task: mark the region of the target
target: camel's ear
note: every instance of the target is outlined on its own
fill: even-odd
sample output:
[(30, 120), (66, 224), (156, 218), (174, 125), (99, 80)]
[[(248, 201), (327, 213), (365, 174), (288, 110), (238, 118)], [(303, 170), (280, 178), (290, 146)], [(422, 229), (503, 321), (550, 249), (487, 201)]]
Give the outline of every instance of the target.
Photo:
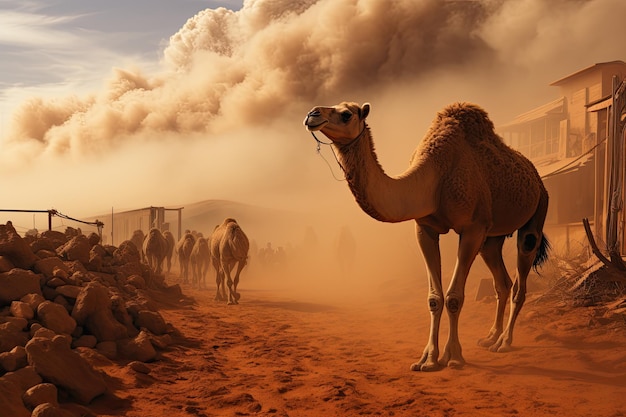
[(361, 108), (360, 115), (361, 120), (363, 120), (368, 116), (370, 109), (370, 104), (368, 103), (364, 103)]

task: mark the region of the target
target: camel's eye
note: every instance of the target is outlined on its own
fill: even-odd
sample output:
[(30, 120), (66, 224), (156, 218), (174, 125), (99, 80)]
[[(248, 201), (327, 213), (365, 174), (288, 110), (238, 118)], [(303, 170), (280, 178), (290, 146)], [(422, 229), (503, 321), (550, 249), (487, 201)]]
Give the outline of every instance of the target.
[(351, 112), (346, 110), (347, 111), (343, 111), (341, 114), (342, 121), (345, 123), (349, 121), (351, 119), (352, 115), (352, 113)]

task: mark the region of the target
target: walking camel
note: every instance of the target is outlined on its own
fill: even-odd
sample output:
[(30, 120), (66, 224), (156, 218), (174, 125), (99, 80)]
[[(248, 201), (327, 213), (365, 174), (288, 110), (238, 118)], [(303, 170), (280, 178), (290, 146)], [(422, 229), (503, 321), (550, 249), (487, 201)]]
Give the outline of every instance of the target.
[[(237, 293), (237, 288), (239, 281), (240, 273), (247, 264), (249, 245), (249, 241), (246, 235), (238, 224), (234, 218), (226, 218), (222, 223), (215, 228), (211, 236), (210, 243), (211, 261), (216, 271), (216, 278), (217, 290), (215, 300), (222, 301), (226, 300), (225, 287), (225, 279), (229, 291), (228, 304), (237, 304), (241, 294)], [(231, 278), (231, 273), (236, 263), (237, 265), (234, 279)]]
[(176, 245), (176, 242), (174, 237), (172, 233), (168, 230), (167, 230), (163, 232), (163, 236), (165, 237), (167, 244), (167, 248), (165, 258), (166, 260), (167, 272), (170, 273), (171, 269), (173, 252)]
[(195, 243), (195, 237), (190, 233), (186, 232), (181, 238), (177, 244), (175, 248), (176, 253), (178, 257), (180, 268), (180, 275), (183, 280), (183, 283), (188, 283), (189, 275), (189, 261), (193, 247)]
[(143, 252), (150, 269), (157, 274), (161, 274), (162, 270), (162, 265), (166, 255), (167, 249), (167, 242), (160, 230), (156, 228), (151, 228), (145, 238), (143, 244)]
[(192, 276), (192, 284), (197, 286), (199, 288), (206, 287), (206, 274), (209, 268), (210, 262), (210, 254), (208, 242), (206, 238), (200, 236), (197, 239), (190, 254), (189, 260), (189, 264), (191, 268)]
[[(370, 130), (365, 120), (370, 111), (370, 105), (344, 102), (331, 107), (315, 107), (307, 115), (303, 123), (310, 132), (320, 131), (328, 138), (346, 177), (347, 183), (360, 207), (374, 219), (385, 222), (415, 221), (417, 239), (425, 261), (429, 280), (428, 307), (431, 315), (429, 339), (420, 360), (410, 366), (414, 371), (433, 371), (445, 366), (457, 368), (465, 364), (458, 334), (459, 317), (465, 299), (464, 290), (467, 277), (475, 257), (480, 254), (493, 275), (497, 299), (495, 320), (487, 336), (478, 342), (492, 351), (503, 352), (511, 349), (514, 325), (525, 300), (527, 278), (531, 267), (537, 268), (547, 259), (549, 244), (542, 231), (548, 207), (548, 194), (533, 164), (520, 153), (508, 147), (494, 131), (494, 126), (483, 109), (471, 103), (456, 103), (448, 106), (437, 114), (430, 128), (413, 154), (408, 169), (398, 176), (388, 176), (378, 162)], [(460, 236), (454, 272), (445, 296), (442, 287), (439, 236), (453, 230)], [(505, 238), (517, 231), (517, 270), (515, 283), (510, 279), (502, 257), (502, 248)], [(440, 320), (445, 305), (451, 327), (440, 362), (439, 337)], [(507, 325), (503, 329), (504, 313), (512, 287), (511, 306)]]

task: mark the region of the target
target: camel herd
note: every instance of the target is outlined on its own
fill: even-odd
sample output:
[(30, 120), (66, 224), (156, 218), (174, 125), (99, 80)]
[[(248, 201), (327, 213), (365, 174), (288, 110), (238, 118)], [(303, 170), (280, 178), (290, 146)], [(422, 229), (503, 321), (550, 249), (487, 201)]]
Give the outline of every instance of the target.
[[(200, 234), (186, 231), (177, 243), (170, 231), (161, 232), (158, 228), (151, 228), (146, 236), (141, 230), (136, 230), (130, 240), (140, 251), (143, 262), (147, 264), (155, 274), (162, 274), (165, 261), (168, 274), (171, 269), (173, 255), (178, 258), (181, 280), (185, 283), (189, 283), (191, 273), (191, 284), (199, 288), (206, 288), (206, 276), (212, 263), (216, 274), (216, 282), (217, 288), (215, 300), (220, 301), (228, 301), (228, 304), (237, 304), (241, 296), (237, 291), (241, 271), (247, 264), (250, 244), (248, 238), (234, 218), (226, 218), (221, 224), (217, 225), (209, 238), (205, 238)], [(237, 266), (233, 278), (232, 271)], [(228, 286), (228, 297), (225, 291)]]

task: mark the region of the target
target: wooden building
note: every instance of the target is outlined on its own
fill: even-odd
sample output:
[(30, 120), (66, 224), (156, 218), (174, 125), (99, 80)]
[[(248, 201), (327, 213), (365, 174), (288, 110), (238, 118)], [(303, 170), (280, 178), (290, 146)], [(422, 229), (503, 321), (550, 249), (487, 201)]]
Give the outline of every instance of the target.
[[(569, 240), (570, 229), (581, 230), (583, 217), (590, 220), (597, 241), (602, 242), (609, 240), (608, 234), (609, 212), (617, 210), (616, 198), (621, 197), (623, 202), (623, 191), (616, 190), (616, 185), (623, 188), (625, 182), (623, 165), (624, 151), (622, 129), (616, 129), (616, 125), (621, 125), (622, 106), (614, 105), (626, 78), (626, 63), (621, 60), (595, 64), (553, 82), (549, 85), (559, 88), (559, 98), (520, 115), (505, 125), (497, 127), (498, 132), (509, 145), (526, 155), (537, 167), (550, 194), (550, 206), (546, 223), (547, 227), (565, 229), (565, 237)], [(620, 209), (617, 221), (618, 240), (624, 253), (624, 217)], [(613, 106), (617, 115), (613, 118)], [(621, 138), (613, 141), (613, 137)]]

